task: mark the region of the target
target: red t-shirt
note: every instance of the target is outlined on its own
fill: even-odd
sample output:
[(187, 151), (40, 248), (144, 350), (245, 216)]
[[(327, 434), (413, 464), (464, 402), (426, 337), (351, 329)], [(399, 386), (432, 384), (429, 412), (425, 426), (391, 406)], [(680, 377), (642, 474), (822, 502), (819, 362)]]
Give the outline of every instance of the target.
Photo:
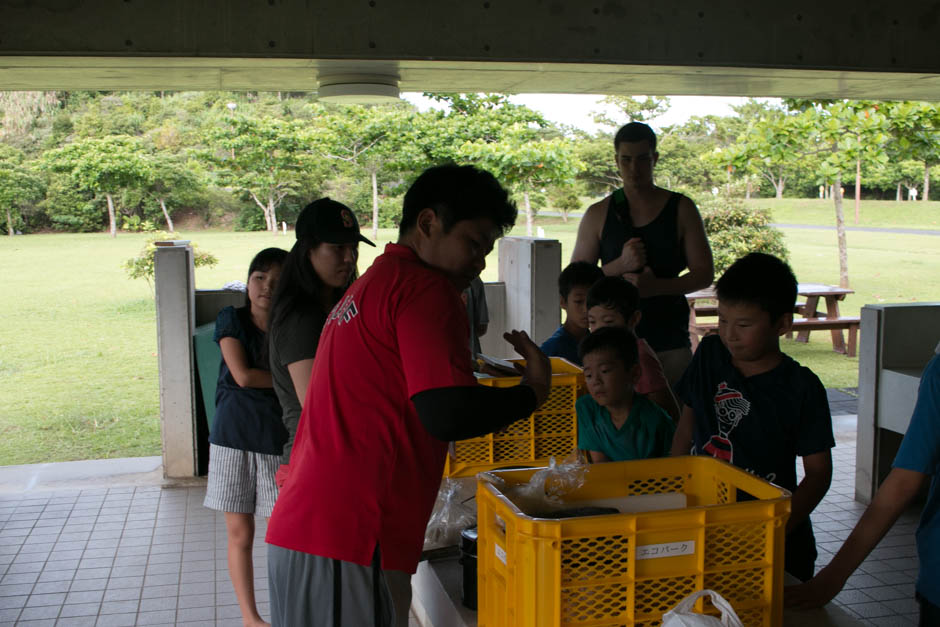
[(646, 395), (669, 387), (663, 368), (656, 354), (645, 339), (638, 338), (637, 342), (638, 352), (638, 360), (641, 370), (640, 376), (635, 386), (635, 392)]
[(381, 548), (382, 568), (414, 573), (422, 550), (425, 530), (440, 485), (447, 444), (431, 436), (421, 423), (410, 397), (433, 388), (476, 385), (468, 356), (469, 324), (459, 293), (445, 275), (423, 264), (410, 248), (390, 243), (368, 271), (351, 286), (324, 326), (292, 452), (289, 475), (269, 521), (266, 542), (285, 548), (369, 566), (376, 544)]

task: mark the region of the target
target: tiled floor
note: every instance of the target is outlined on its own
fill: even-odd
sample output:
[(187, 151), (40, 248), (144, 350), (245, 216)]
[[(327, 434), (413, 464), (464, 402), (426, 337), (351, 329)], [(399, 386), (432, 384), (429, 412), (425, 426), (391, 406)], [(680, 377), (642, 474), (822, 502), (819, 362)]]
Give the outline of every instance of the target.
[[(859, 624), (883, 627), (917, 625), (918, 608), (914, 598), (914, 586), (918, 570), (918, 561), (914, 537), (920, 514), (919, 506), (902, 515), (898, 522), (848, 581), (847, 585), (834, 601), (859, 618)], [(865, 506), (854, 501), (855, 435), (855, 416), (835, 417), (837, 447), (833, 451), (834, 474), (830, 490), (812, 515), (818, 550), (817, 570), (829, 562), (834, 554), (841, 546), (864, 511)]]
[[(204, 487), (163, 488), (156, 486), (45, 491), (41, 485), (29, 491), (0, 493), (0, 626), (13, 625), (240, 625), (239, 612), (227, 573), (225, 528), (221, 514), (202, 508)], [(920, 512), (908, 512), (851, 579), (836, 600), (865, 625), (916, 625), (917, 608), (912, 595), (918, 565), (913, 535)], [(831, 490), (813, 515), (820, 555), (817, 566), (825, 565), (846, 537), (865, 508), (854, 501), (855, 416), (836, 417), (837, 447), (834, 452), (835, 472)], [(256, 585), (260, 610), (267, 615), (267, 588), (263, 524), (258, 526), (255, 556)], [(829, 395), (836, 415), (854, 409), (851, 394), (833, 392)]]

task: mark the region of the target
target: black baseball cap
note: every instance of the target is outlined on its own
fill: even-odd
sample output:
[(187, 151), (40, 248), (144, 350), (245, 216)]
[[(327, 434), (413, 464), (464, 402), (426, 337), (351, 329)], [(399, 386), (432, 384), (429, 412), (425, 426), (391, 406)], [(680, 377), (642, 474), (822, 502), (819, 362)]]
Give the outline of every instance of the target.
[(358, 222), (352, 210), (343, 204), (326, 197), (309, 203), (301, 212), (296, 222), (295, 229), (296, 238), (310, 237), (323, 242), (335, 244), (342, 244), (358, 242), (363, 242), (371, 246), (376, 245), (360, 233)]

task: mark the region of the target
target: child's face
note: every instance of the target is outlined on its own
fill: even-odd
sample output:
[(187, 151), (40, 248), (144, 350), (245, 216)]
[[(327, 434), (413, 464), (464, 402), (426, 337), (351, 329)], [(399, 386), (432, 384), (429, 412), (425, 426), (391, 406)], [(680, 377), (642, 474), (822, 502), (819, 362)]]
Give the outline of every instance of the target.
[(779, 350), (779, 337), (785, 330), (785, 315), (776, 321), (771, 320), (770, 314), (752, 303), (719, 302), (718, 307), (719, 324), (718, 331), (720, 338), (736, 361), (755, 361)]
[(566, 312), (566, 324), (570, 324), (580, 329), (588, 330), (588, 315), (586, 303), (587, 299), (588, 286), (573, 286), (569, 292), (567, 299), (561, 298), (561, 306)]
[(583, 369), (587, 390), (598, 404), (605, 407), (618, 406), (632, 399), (634, 385), (639, 373), (636, 365), (628, 369), (615, 350), (607, 348), (593, 351), (585, 355), (583, 359)]
[(613, 308), (600, 305), (596, 305), (588, 310), (588, 325), (589, 329), (592, 333), (598, 329), (606, 327), (612, 327), (629, 328), (628, 322), (619, 311)]
[(358, 242), (343, 244), (321, 243), (309, 251), (309, 259), (314, 271), (323, 283), (328, 287), (337, 288), (346, 286), (355, 272), (358, 259)]
[(257, 270), (251, 273), (248, 279), (247, 288), (247, 292), (252, 308), (269, 311), (276, 288), (281, 272), (281, 265), (273, 265), (265, 270)]

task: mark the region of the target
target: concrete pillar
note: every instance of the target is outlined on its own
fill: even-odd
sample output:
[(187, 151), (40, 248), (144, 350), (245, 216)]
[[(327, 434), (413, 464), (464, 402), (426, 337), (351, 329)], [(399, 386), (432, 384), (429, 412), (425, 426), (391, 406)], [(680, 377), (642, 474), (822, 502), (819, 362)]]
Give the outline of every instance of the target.
[(877, 472), (876, 456), (878, 452), (876, 448), (877, 436), (876, 416), (878, 382), (881, 360), (881, 319), (882, 307), (862, 306), (858, 354), (859, 358), (858, 403), (856, 443), (855, 501), (869, 504), (880, 482), (880, 477), (874, 476)]
[(499, 242), (499, 278), (505, 285), (506, 316), (505, 321), (507, 329), (525, 330), (535, 342), (539, 344), (550, 336), (560, 324), (560, 309), (557, 282), (561, 269), (561, 243), (557, 240), (526, 237), (504, 237)]
[(196, 425), (193, 336), (195, 311), (193, 250), (187, 241), (158, 242), (155, 257), (155, 282), (161, 429), (162, 436), (164, 476), (168, 478), (192, 477), (198, 474), (197, 451), (195, 443)]
[(858, 502), (869, 503), (888, 472), (909, 424), (915, 404), (922, 371), (934, 354), (934, 349), (940, 341), (940, 303), (901, 303), (878, 305), (865, 305), (861, 311), (861, 335), (859, 347), (859, 398), (856, 449), (855, 497)]

